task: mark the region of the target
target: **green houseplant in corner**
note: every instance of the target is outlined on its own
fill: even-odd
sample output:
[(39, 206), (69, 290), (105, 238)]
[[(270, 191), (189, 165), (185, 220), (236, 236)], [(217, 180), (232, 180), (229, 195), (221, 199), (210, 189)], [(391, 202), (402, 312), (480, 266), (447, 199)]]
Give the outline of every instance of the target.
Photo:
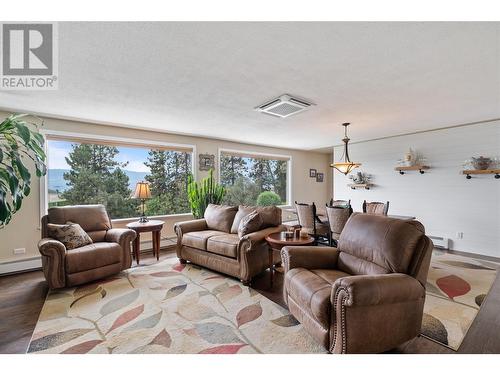
[(206, 207), (211, 203), (216, 204), (221, 204), (223, 198), (227, 190), (221, 185), (215, 182), (213, 175), (213, 168), (209, 172), (209, 176), (205, 178), (200, 182), (196, 182), (191, 174), (188, 177), (188, 185), (187, 189), (189, 202), (191, 207), (192, 214), (196, 219), (203, 218)]
[(20, 210), (23, 199), (30, 194), (31, 188), (31, 174), (27, 163), (29, 158), (34, 165), (37, 178), (45, 175), (46, 171), (44, 145), (44, 138), (38, 131), (38, 126), (24, 119), (29, 115), (23, 114), (12, 114), (0, 123), (0, 229), (9, 223), (13, 215)]

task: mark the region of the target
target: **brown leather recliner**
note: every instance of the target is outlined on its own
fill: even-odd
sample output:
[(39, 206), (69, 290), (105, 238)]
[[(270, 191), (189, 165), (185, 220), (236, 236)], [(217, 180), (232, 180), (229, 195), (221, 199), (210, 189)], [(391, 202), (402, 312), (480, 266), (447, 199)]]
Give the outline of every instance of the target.
[[(115, 274), (131, 267), (130, 242), (135, 239), (136, 233), (129, 229), (113, 229), (104, 205), (79, 205), (49, 208), (48, 215), (43, 216), (41, 222), (42, 238), (38, 245), (39, 250), (42, 256), (42, 265), (45, 276), (50, 288), (58, 288), (74, 286), (92, 281)], [(69, 250), (60, 242), (48, 236), (47, 223), (64, 224), (69, 221), (78, 224), (85, 230), (92, 240), (92, 244)]]
[(433, 246), (432, 242), (425, 234), (423, 225), (416, 221), (405, 221), (378, 215), (362, 214), (353, 214), (344, 228), (337, 247), (284, 247), (281, 254), (285, 270), (284, 297), (290, 311), (303, 325), (306, 330), (331, 353), (375, 353), (388, 351), (420, 334), (425, 296), (425, 285)]

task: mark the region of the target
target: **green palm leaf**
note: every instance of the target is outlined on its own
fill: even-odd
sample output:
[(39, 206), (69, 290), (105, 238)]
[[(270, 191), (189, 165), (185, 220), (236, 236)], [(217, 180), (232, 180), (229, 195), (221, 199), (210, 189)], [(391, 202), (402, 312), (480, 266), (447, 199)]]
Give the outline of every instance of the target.
[(46, 171), (44, 145), (44, 138), (38, 131), (38, 125), (23, 119), (29, 115), (23, 114), (12, 114), (0, 123), (0, 229), (8, 224), (14, 214), (21, 209), (23, 200), (31, 191), (31, 176), (29, 162), (33, 165), (38, 177), (45, 175)]

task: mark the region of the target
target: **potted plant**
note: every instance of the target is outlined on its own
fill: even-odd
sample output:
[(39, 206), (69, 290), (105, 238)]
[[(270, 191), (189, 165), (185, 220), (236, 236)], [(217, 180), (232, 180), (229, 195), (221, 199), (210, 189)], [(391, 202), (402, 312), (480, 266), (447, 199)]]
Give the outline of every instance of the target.
[(214, 204), (221, 204), (227, 189), (223, 186), (215, 182), (213, 175), (213, 169), (210, 169), (209, 176), (205, 178), (200, 182), (196, 182), (191, 174), (188, 177), (188, 184), (187, 189), (189, 202), (191, 207), (192, 214), (196, 219), (203, 218), (206, 207), (211, 203)]
[(24, 120), (29, 115), (23, 114), (12, 114), (0, 123), (0, 229), (8, 224), (14, 214), (20, 210), (24, 198), (30, 194), (32, 178), (29, 168), (29, 163), (34, 164), (37, 178), (45, 175), (46, 171), (44, 145), (44, 139), (38, 130), (38, 125)]

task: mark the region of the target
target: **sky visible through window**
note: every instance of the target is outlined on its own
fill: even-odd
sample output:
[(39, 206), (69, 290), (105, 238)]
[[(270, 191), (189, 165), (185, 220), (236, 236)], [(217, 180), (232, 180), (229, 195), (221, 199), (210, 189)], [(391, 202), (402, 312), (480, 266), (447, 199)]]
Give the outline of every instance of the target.
[[(118, 162), (127, 162), (129, 163), (125, 169), (136, 172), (149, 172), (149, 168), (143, 164), (146, 161), (149, 150), (145, 148), (125, 147), (117, 147), (120, 151), (117, 157)], [(64, 141), (48, 140), (48, 169), (70, 169), (65, 160), (72, 148), (72, 142)]]

